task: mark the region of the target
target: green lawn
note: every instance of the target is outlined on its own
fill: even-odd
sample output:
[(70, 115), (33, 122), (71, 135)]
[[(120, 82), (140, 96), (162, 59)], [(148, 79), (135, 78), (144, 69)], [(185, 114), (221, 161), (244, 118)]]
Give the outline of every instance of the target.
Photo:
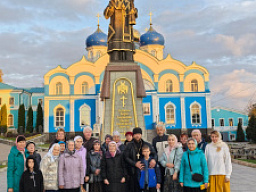
[(248, 159), (239, 159), (239, 160), (247, 162), (256, 164), (256, 160)]
[(7, 167), (7, 165), (0, 165), (0, 169), (3, 168)]
[(0, 136), (0, 138), (8, 140), (15, 141), (17, 139), (13, 137), (8, 137)]
[(45, 148), (47, 148), (48, 149), (50, 145), (49, 143), (46, 144), (38, 145), (38, 147)]

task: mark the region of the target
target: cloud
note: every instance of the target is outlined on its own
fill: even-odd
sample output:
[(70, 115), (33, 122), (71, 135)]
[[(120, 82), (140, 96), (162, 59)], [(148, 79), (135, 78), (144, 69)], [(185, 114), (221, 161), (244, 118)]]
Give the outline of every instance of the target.
[(252, 53), (252, 49), (255, 48), (256, 48), (256, 35), (254, 34), (245, 34), (236, 40), (233, 36), (228, 36), (220, 34), (219, 33), (216, 37), (216, 42), (220, 43), (221, 44), (230, 51), (231, 51), (234, 56), (242, 56), (249, 53)]

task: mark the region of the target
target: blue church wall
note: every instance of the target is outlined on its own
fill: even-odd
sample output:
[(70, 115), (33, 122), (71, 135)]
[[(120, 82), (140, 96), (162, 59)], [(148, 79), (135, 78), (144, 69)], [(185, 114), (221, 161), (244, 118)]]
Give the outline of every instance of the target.
[[(13, 121), (14, 125), (9, 128), (13, 128), (13, 127), (17, 129), (18, 127), (18, 110), (14, 109), (16, 110), (10, 110), (10, 114), (12, 114), (13, 115), (14, 123)], [(9, 114), (7, 114), (7, 118), (8, 116)]]
[(33, 111), (33, 126), (35, 129), (37, 116), (37, 111)]
[(52, 100), (50, 101), (49, 102), (49, 132), (56, 132), (56, 130), (60, 127), (55, 127), (55, 123), (54, 116), (55, 116), (54, 111), (55, 107), (59, 105), (59, 104), (65, 108), (65, 126), (61, 128), (64, 128), (66, 132), (69, 132), (70, 130), (70, 113), (69, 115), (70, 109), (70, 104), (69, 100)]
[(153, 116), (153, 112), (152, 101), (152, 97), (151, 95), (147, 95), (147, 97), (143, 98), (143, 103), (150, 103), (150, 115), (144, 115), (145, 127), (147, 130), (154, 129)]
[(74, 126), (75, 132), (81, 132), (83, 130), (84, 126), (80, 126), (80, 107), (84, 105), (85, 104), (91, 108), (91, 125), (89, 126), (93, 127), (93, 126), (96, 122), (96, 100), (94, 99), (81, 99), (79, 100), (75, 100), (74, 105)]
[[(12, 96), (14, 99), (14, 105), (12, 106), (9, 107), (12, 108), (15, 106), (19, 106), (20, 105), (20, 101), (21, 97), (20, 99), (20, 93), (11, 93), (9, 94), (11, 98)], [(7, 103), (8, 105), (10, 104), (8, 103)], [(8, 101), (9, 103), (9, 98)]]
[[(198, 128), (198, 129), (202, 128), (207, 128), (207, 116), (206, 105), (206, 101), (205, 97), (186, 97), (185, 100), (185, 105), (186, 123), (186, 128), (189, 129), (193, 129)], [(199, 124), (192, 124), (191, 112), (190, 107), (192, 103), (197, 102), (201, 108), (200, 115), (201, 113), (201, 120)]]
[[(26, 109), (28, 109), (29, 108), (31, 104), (30, 105), (31, 101), (30, 103), (31, 96), (30, 95), (26, 93), (22, 93), (21, 95), (22, 99), (23, 103), (24, 104)], [(22, 103), (22, 102), (20, 103), (21, 105)]]
[(219, 108), (217, 109), (213, 109), (211, 110), (212, 116), (215, 122), (215, 126), (218, 127), (220, 126), (220, 119), (224, 119), (224, 126), (229, 126), (229, 119), (232, 118), (233, 120), (233, 126), (237, 126), (238, 124), (238, 119), (241, 118), (243, 119), (243, 125), (241, 126), (247, 126), (248, 124), (248, 116), (244, 114), (233, 111), (223, 109)]
[[(31, 104), (32, 102), (32, 106), (37, 106), (39, 102), (39, 99), (43, 99), (44, 101), (44, 96), (42, 95), (38, 96), (40, 95), (36, 96), (33, 95), (31, 99), (32, 99)], [(43, 103), (43, 105), (44, 105), (44, 104)]]
[(49, 85), (44, 85), (44, 94), (48, 96), (49, 94)]
[(164, 98), (159, 98), (159, 115), (160, 121), (165, 122), (166, 122), (166, 118), (165, 109), (166, 103), (167, 105), (170, 101), (175, 107), (175, 124), (168, 124), (166, 123), (166, 129), (178, 129), (182, 128), (181, 121), (181, 110), (180, 105), (181, 107), (180, 98), (178, 97), (168, 97)]

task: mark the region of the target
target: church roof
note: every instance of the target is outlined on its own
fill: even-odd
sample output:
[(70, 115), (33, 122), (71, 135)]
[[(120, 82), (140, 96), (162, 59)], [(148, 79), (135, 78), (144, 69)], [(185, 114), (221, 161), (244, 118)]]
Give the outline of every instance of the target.
[(98, 26), (98, 29), (86, 39), (86, 48), (88, 48), (92, 46), (107, 46), (107, 35), (101, 31), (101, 30)]
[(0, 84), (0, 90), (9, 89), (18, 89), (18, 88), (7, 84), (1, 83)]
[(164, 39), (163, 35), (157, 32), (152, 26), (151, 24), (149, 29), (145, 34), (141, 35), (140, 40), (140, 46), (150, 45), (151, 44), (155, 44), (164, 45), (165, 40)]

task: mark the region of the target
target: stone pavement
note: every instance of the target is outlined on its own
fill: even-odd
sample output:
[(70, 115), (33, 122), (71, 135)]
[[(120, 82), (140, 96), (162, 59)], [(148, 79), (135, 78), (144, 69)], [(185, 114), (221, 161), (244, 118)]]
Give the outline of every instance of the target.
[(12, 146), (0, 143), (0, 162), (5, 161), (9, 160), (8, 159), (8, 155)]

